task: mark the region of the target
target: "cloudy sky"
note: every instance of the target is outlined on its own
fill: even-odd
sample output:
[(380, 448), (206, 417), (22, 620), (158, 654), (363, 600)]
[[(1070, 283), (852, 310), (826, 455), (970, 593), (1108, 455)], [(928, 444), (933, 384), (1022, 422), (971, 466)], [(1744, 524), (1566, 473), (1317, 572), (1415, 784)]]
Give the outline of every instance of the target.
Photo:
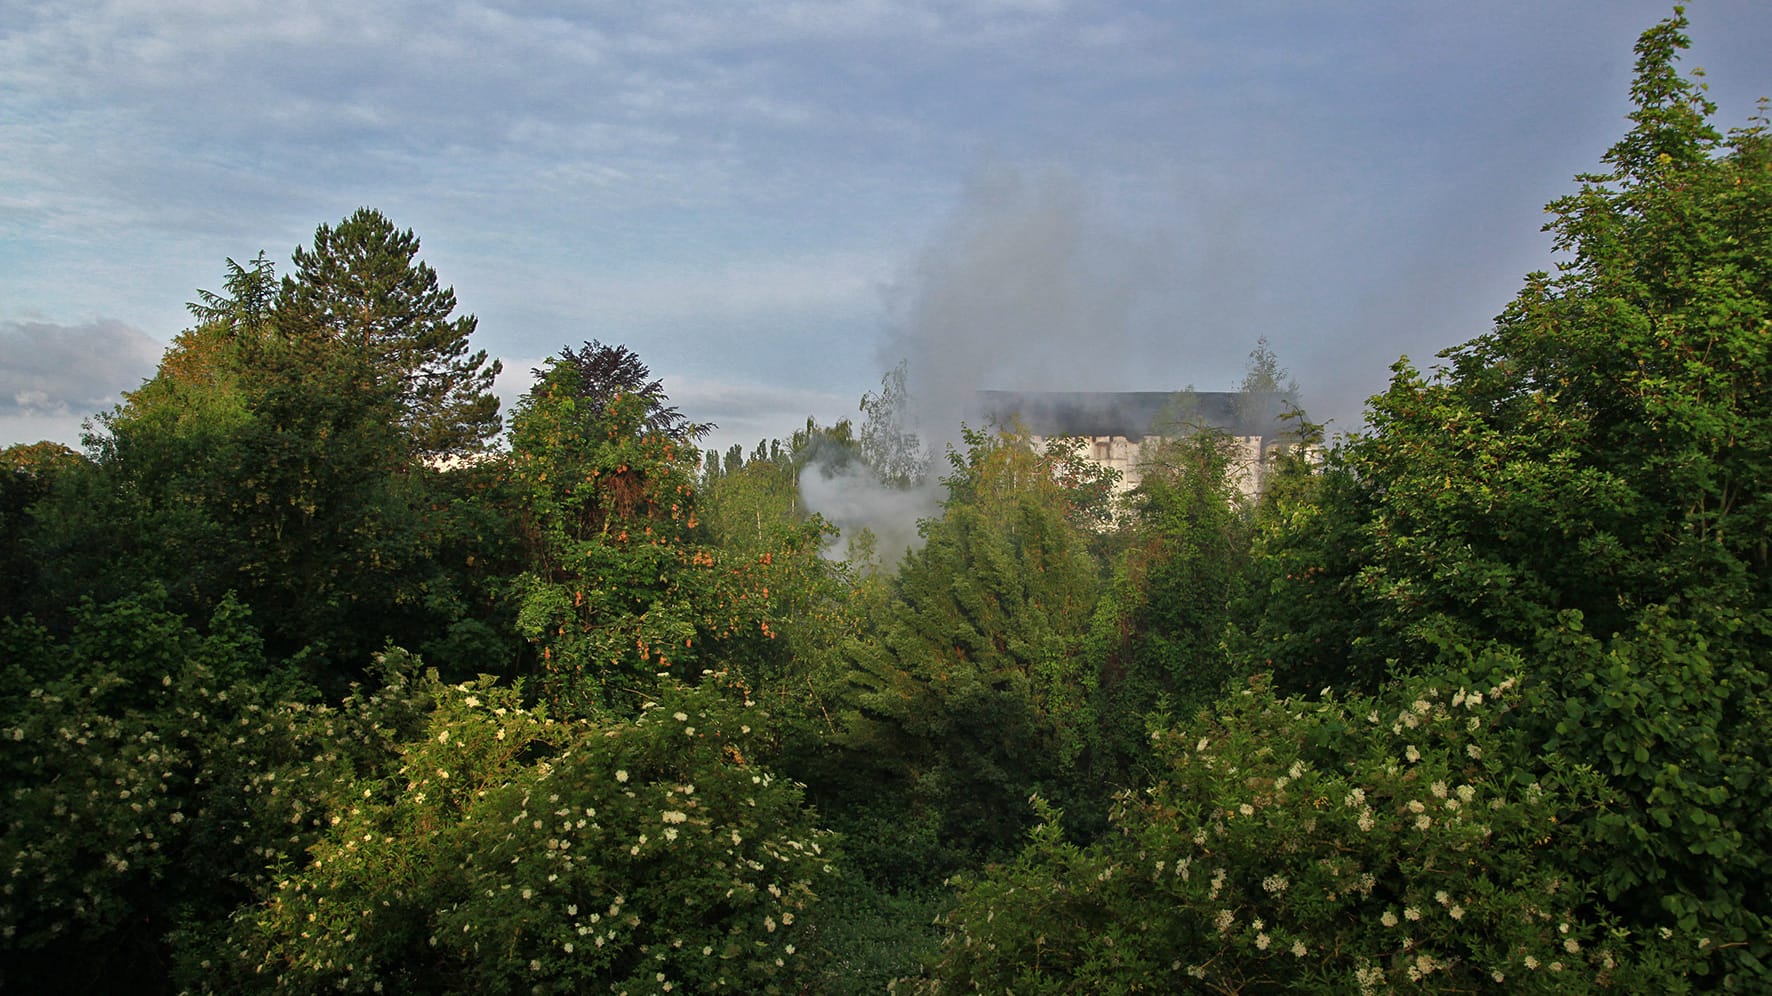
[[(421, 236), (425, 257), (479, 321), (479, 345), (506, 359), (508, 393), (551, 351), (595, 337), (635, 348), (690, 417), (718, 422), (717, 446), (848, 415), (889, 364), (909, 356), (931, 393), (978, 388), (1164, 389), (1233, 387), (1257, 336), (1269, 337), (1316, 415), (1350, 429), (1400, 353), (1421, 360), (1485, 330), (1528, 272), (1548, 265), (1543, 210), (1624, 131), (1634, 38), (1672, 6), (1635, 0), (1117, 2), (1113, 0), (539, 0), (535, 3), (174, 0), (13, 0), (0, 6), (0, 443), (78, 437), (80, 421), (147, 377), (199, 288), (218, 287), (224, 261), (266, 251), (283, 266), (318, 225), (370, 205)], [(1741, 125), (1772, 86), (1772, 5), (1759, 0), (1696, 0), (1686, 67), (1705, 67), (1723, 126)]]

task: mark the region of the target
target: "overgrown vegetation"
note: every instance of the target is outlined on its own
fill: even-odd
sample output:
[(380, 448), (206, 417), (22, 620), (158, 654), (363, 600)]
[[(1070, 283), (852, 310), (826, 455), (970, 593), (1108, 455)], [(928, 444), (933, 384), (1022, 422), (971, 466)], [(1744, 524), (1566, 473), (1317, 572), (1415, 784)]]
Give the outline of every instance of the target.
[[(203, 292), (155, 378), (98, 419), (85, 456), (41, 443), (0, 453), (0, 857), (0, 988), (24, 992), (332, 990), (377, 992), (1386, 991), (1763, 991), (1772, 986), (1772, 762), (1766, 649), (1772, 640), (1772, 142), (1763, 119), (1719, 133), (1701, 88), (1677, 71), (1685, 21), (1679, 13), (1641, 37), (1631, 129), (1573, 194), (1550, 205), (1560, 270), (1532, 275), (1495, 325), (1425, 374), (1401, 360), (1361, 434), (1330, 446), (1300, 414), (1297, 447), (1273, 458), (1258, 502), (1242, 498), (1229, 441), (1206, 430), (1170, 440), (1126, 498), (1071, 442), (1035, 446), (1012, 428), (966, 429), (918, 548), (887, 568), (868, 536), (840, 537), (799, 500), (805, 473), (867, 473), (884, 489), (919, 484), (903, 368), (863, 401), (866, 425), (819, 426), (718, 455), (630, 350), (591, 341), (551, 358), (501, 431), (487, 360), (408, 233), (369, 209), (320, 230), (283, 279), (262, 253)], [(1272, 394), (1288, 377), (1261, 341), (1244, 390)]]

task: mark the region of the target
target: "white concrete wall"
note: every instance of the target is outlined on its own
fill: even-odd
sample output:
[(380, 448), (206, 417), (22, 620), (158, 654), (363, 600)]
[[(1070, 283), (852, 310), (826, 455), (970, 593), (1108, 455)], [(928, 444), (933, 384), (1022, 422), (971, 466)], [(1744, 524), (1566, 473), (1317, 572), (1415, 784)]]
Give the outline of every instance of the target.
[[(1143, 478), (1147, 467), (1167, 438), (1152, 435), (1134, 439), (1123, 436), (1080, 437), (1086, 442), (1081, 454), (1098, 464), (1117, 471), (1122, 475), (1115, 490), (1122, 496), (1136, 488)], [(1228, 437), (1232, 453), (1231, 479), (1244, 499), (1252, 501), (1260, 494), (1280, 443), (1278, 439), (1260, 436)], [(1030, 435), (1029, 439), (1036, 452), (1044, 452), (1047, 437)]]

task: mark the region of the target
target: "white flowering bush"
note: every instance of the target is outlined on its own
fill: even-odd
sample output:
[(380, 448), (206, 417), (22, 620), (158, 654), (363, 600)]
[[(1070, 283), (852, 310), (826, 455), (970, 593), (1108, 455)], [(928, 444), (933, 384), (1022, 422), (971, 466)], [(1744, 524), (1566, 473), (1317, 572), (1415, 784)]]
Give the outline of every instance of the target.
[(639, 992), (777, 991), (805, 974), (807, 916), (822, 878), (832, 872), (829, 838), (816, 827), (796, 785), (774, 778), (755, 763), (761, 715), (708, 691), (673, 687), (632, 722), (559, 719), (524, 707), (515, 691), (486, 680), (434, 688), (435, 706), (421, 735), (402, 745), (399, 769), (384, 779), (367, 779), (337, 811), (306, 865), (279, 879), (265, 904), (238, 917), (229, 970), (210, 981), (216, 988), (306, 991)]
[(400, 676), (372, 694), (358, 692), (339, 710), (292, 700), (293, 682), (273, 680), (243, 609), (226, 599), (201, 632), (165, 606), (164, 592), (149, 590), (105, 606), (77, 609), (75, 630), (65, 642), (28, 623), (0, 622), (4, 696), (0, 695), (0, 781), (4, 786), (4, 821), (0, 825), (0, 957), (0, 989), (77, 990), (105, 988), (108, 979), (163, 977), (174, 962), (199, 979), (211, 968), (204, 939), (217, 935), (235, 906), (253, 902), (271, 883), (266, 867), (298, 859), (319, 836), (334, 797), (357, 782), (355, 772), (387, 767), (389, 741), (420, 712), (410, 683)]
[(5, 785), (0, 850), (6, 862), (0, 888), (0, 987), (70, 984), (152, 958), (177, 902), (208, 891), (197, 882), (176, 890), (167, 883), (215, 811), (205, 756), (231, 734), (216, 731), (257, 694), (237, 686), (240, 669), (259, 662), (256, 639), (237, 604), (225, 601), (203, 635), (164, 607), (164, 592), (155, 588), (102, 607), (88, 603), (74, 610), (75, 630), (64, 642), (29, 621), (0, 620), (0, 784)]
[(1107, 839), (1084, 849), (1065, 843), (1051, 810), (1018, 861), (963, 886), (927, 991), (1311, 991), (1328, 992), (1455, 991), (1560, 992), (1612, 987), (1624, 991), (1667, 991), (1629, 956), (1626, 940), (1589, 916), (1589, 889), (1566, 872), (1570, 817), (1603, 804), (1592, 772), (1546, 763), (1536, 781), (1515, 776), (1505, 758), (1513, 680), (1475, 690), (1415, 679), (1378, 698), (1301, 700), (1275, 697), (1264, 679), (1220, 704), (1220, 715), (1151, 733), (1161, 780), (1146, 792), (1119, 798)]

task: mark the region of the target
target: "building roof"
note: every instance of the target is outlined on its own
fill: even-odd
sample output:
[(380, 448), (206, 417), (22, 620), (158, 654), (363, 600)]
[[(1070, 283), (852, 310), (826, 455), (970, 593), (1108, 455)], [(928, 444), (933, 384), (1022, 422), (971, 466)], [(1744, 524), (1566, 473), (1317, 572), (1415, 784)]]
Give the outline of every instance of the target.
[(1121, 436), (1134, 440), (1149, 435), (1174, 435), (1186, 427), (1211, 427), (1235, 436), (1269, 436), (1287, 431), (1281, 416), (1293, 407), (1293, 399), (1281, 392), (1041, 392), (981, 391), (977, 394), (979, 413), (985, 421), (1006, 427), (1017, 420), (1029, 433), (1042, 436)]

